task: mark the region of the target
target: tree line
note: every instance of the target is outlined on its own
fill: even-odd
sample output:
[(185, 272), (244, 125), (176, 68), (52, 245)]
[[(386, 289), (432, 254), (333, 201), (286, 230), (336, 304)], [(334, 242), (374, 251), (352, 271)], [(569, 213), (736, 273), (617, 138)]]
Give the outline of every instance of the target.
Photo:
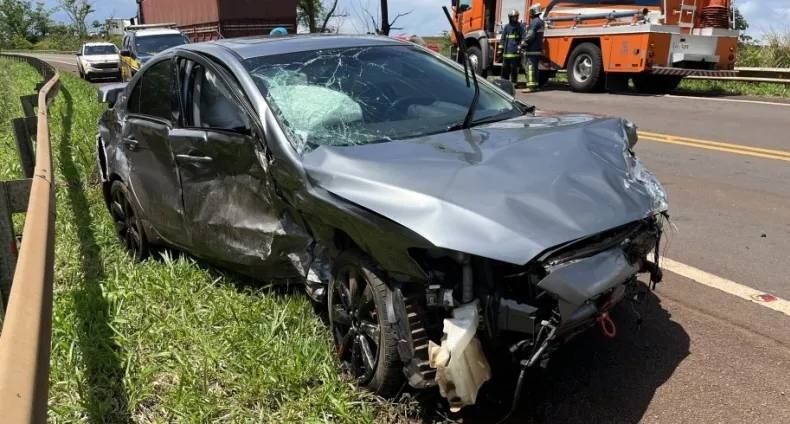
[[(91, 0), (58, 0), (57, 6), (53, 8), (47, 8), (43, 2), (38, 1), (34, 4), (31, 0), (0, 0), (0, 48), (26, 48), (50, 37), (58, 38), (71, 37), (85, 38), (88, 34), (87, 18), (94, 10)], [(53, 22), (50, 17), (53, 13), (63, 11), (69, 18), (70, 22), (65, 24)]]

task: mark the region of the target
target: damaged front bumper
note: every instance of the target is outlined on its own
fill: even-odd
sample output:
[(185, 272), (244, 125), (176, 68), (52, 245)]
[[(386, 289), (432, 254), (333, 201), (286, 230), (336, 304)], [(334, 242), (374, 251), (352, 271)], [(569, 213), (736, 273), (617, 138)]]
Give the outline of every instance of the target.
[[(498, 348), (508, 350), (514, 362), (526, 367), (546, 365), (551, 354), (569, 339), (597, 324), (608, 337), (616, 336), (616, 327), (608, 312), (641, 285), (636, 279), (639, 273), (649, 273), (651, 282), (657, 283), (661, 278), (656, 255), (649, 259), (649, 255), (657, 251), (662, 229), (659, 216), (564, 246), (540, 256), (539, 262), (519, 267), (483, 259), (474, 261), (473, 301), (462, 301), (465, 291), (462, 265), (455, 285), (444, 283), (429, 285), (419, 323), (413, 318), (418, 315), (414, 299), (409, 299), (411, 320), (403, 330), (412, 333), (402, 339), (404, 345), (401, 353), (413, 387), (437, 385), (453, 410), (474, 404), (481, 386), (492, 376), (486, 353)], [(427, 335), (416, 344), (411, 344), (415, 334)]]

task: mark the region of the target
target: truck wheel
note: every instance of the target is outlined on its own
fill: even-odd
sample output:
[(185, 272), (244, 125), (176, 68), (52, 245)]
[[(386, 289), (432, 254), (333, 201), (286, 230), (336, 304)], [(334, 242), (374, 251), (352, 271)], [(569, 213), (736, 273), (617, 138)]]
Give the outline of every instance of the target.
[(641, 75), (635, 75), (632, 79), (637, 90), (642, 93), (653, 94), (666, 94), (675, 90), (683, 79), (679, 76), (654, 75), (646, 74)]
[(485, 76), (485, 70), (483, 64), (483, 58), (481, 49), (475, 46), (467, 47), (467, 51), (469, 58), (470, 65), (475, 74), (482, 76)]
[(328, 316), (337, 354), (344, 367), (356, 380), (359, 385), (382, 397), (394, 396), (401, 387), (403, 380), (403, 369), (397, 349), (398, 336), (395, 329), (387, 317), (387, 305), (391, 303), (393, 292), (381, 278), (375, 273), (374, 268), (362, 255), (348, 252), (340, 255), (335, 262), (333, 278), (329, 285), (328, 302)]
[(569, 83), (573, 91), (582, 92), (591, 92), (600, 90), (602, 86), (604, 79), (602, 56), (600, 48), (596, 45), (588, 42), (578, 45), (573, 51), (569, 59), (567, 71)]

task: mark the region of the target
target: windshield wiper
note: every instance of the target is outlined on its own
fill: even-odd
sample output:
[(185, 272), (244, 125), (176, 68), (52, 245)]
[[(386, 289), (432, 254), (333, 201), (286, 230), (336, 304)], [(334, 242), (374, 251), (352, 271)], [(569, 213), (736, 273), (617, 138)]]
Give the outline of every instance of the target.
[(464, 43), (462, 42), (463, 38), (463, 34), (459, 31), (451, 17), (451, 16), (447, 7), (443, 6), (442, 8), (450, 24), (460, 51), (464, 58), (464, 69), (467, 87), (469, 87), (470, 72), (474, 87), (474, 95), (466, 116), (461, 128), (456, 129), (465, 129), (470, 127), (479, 101), (480, 93), (480, 89), (476, 74), (470, 65), (469, 57)]

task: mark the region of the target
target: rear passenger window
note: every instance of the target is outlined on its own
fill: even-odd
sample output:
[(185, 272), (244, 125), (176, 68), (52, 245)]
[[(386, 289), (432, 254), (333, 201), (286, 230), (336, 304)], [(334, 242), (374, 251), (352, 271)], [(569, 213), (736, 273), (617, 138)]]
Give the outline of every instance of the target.
[[(131, 94), (129, 112), (135, 113), (172, 121), (173, 119), (174, 104), (177, 104), (177, 97), (173, 65), (173, 60), (167, 59), (153, 65), (144, 72)], [(132, 106), (136, 98), (140, 98), (137, 102), (138, 106), (136, 109)]]

